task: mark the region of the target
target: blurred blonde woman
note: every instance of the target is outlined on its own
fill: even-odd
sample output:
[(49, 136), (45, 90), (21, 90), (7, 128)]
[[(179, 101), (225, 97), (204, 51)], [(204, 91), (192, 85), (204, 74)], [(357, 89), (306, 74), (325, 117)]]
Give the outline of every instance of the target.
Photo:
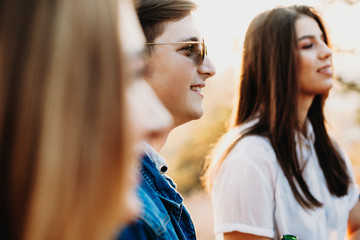
[[(154, 97), (149, 87), (134, 81), (143, 79), (136, 73), (142, 71), (144, 58), (142, 54), (132, 56), (128, 49), (142, 52), (143, 45), (142, 36), (131, 2), (126, 0), (115, 1), (77, 0), (48, 1), (44, 0), (24, 1), (9, 1), (0, 1), (0, 156), (1, 196), (0, 205), (0, 239), (27, 239), (31, 240), (52, 239), (111, 239), (120, 227), (134, 216), (138, 205), (130, 204), (137, 201), (133, 192), (136, 181), (134, 170), (138, 153), (134, 149), (135, 144), (145, 137), (166, 128), (170, 121), (169, 115)], [(146, 125), (140, 121), (136, 132), (132, 119), (139, 117), (140, 111), (128, 110), (127, 99), (133, 107), (136, 101), (146, 104), (152, 104), (149, 111), (159, 111), (151, 116), (141, 116), (152, 118), (152, 125)], [(118, 40), (125, 41), (119, 36), (135, 34), (140, 41), (128, 46), (124, 55)], [(123, 22), (125, 17), (117, 17), (126, 12), (129, 16), (126, 30)], [(124, 94), (130, 87), (133, 93), (142, 94), (140, 99), (136, 99), (137, 95)], [(124, 7), (130, 11), (121, 11)]]

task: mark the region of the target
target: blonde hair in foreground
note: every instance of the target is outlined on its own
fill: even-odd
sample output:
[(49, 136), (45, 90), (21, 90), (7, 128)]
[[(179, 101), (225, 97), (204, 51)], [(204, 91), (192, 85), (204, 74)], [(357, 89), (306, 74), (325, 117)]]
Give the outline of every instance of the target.
[(2, 197), (0, 203), (1, 239), (25, 239), (30, 240), (53, 239), (108, 239), (114, 236), (119, 226), (126, 218), (125, 196), (128, 191), (126, 181), (129, 167), (128, 158), (129, 140), (126, 131), (127, 121), (125, 111), (124, 82), (119, 52), (117, 12), (119, 1), (75, 0), (48, 1), (44, 0), (25, 1), (15, 1), (9, 0), (0, 2), (0, 168)]

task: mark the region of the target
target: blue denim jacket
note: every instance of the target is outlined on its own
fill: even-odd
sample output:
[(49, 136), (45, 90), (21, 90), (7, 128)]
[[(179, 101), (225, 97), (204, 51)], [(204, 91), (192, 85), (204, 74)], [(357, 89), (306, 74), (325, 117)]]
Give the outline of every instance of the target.
[(191, 240), (196, 239), (195, 230), (189, 214), (183, 204), (183, 199), (180, 194), (176, 191), (175, 186), (172, 180), (161, 175), (155, 165), (151, 160), (148, 155), (145, 155), (142, 160), (142, 165), (140, 169), (141, 179), (141, 183), (138, 188), (138, 194), (143, 204), (143, 210), (137, 220), (122, 231), (117, 240), (147, 239), (172, 240)]

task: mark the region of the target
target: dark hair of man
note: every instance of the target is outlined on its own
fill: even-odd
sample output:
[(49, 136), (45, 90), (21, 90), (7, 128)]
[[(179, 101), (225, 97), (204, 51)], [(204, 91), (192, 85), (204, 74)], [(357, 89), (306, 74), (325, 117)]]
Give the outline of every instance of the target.
[(155, 38), (161, 35), (164, 31), (164, 23), (171, 21), (177, 21), (187, 16), (193, 11), (197, 9), (197, 5), (193, 2), (188, 0), (135, 0), (135, 5), (138, 16), (143, 30), (146, 37), (147, 42), (153, 42)]
[[(268, 137), (276, 154), (277, 160), (289, 183), (296, 200), (305, 208), (313, 208), (323, 206), (311, 193), (308, 185), (303, 178), (296, 151), (296, 133), (306, 134), (306, 130), (298, 122), (297, 112), (299, 89), (298, 71), (299, 63), (299, 58), (295, 26), (295, 21), (302, 16), (309, 16), (317, 22), (323, 34), (325, 43), (328, 44), (328, 39), (323, 22), (318, 14), (311, 7), (303, 6), (294, 6), (286, 8), (275, 8), (256, 17), (249, 26), (245, 39), (244, 47), (239, 101), (235, 107), (233, 127), (239, 125), (256, 118), (260, 120), (249, 129), (227, 149), (222, 160), (242, 137), (250, 135), (258, 135)], [(327, 93), (326, 94), (316, 95), (308, 112), (307, 117), (313, 126), (315, 137), (315, 147), (317, 156), (331, 194), (340, 197), (346, 195), (350, 181), (345, 162), (329, 137), (325, 125), (325, 119), (323, 109)]]

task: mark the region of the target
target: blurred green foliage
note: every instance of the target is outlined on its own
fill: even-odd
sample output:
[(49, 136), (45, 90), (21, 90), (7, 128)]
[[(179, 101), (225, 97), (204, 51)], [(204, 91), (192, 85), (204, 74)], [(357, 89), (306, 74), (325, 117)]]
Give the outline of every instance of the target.
[(233, 97), (236, 89), (238, 74), (236, 69), (230, 68), (222, 74), (219, 74), (210, 79), (205, 90), (204, 106), (205, 112), (201, 119), (185, 124), (175, 131), (178, 131), (179, 135), (169, 141), (169, 146), (174, 149), (164, 157), (168, 160), (169, 165), (169, 175), (176, 182), (179, 192), (186, 195), (195, 190), (203, 189), (201, 181), (205, 160), (211, 149), (216, 142), (227, 130), (233, 105)]
[(231, 109), (224, 107), (218, 107), (212, 117), (212, 121), (207, 121), (199, 127), (192, 129), (191, 137), (178, 149), (178, 153), (175, 157), (174, 165), (171, 169), (170, 176), (174, 179), (177, 184), (178, 190), (183, 194), (189, 194), (193, 190), (198, 190), (202, 188), (202, 184), (200, 179), (203, 173), (203, 168), (206, 157), (214, 144), (225, 132), (227, 123), (230, 117)]
[(347, 92), (350, 91), (356, 92), (360, 94), (360, 84), (356, 82), (352, 81), (348, 81), (344, 80), (341, 76), (336, 76), (336, 78), (335, 79), (340, 83), (343, 88), (343, 91)]
[(171, 172), (169, 174), (177, 184), (178, 191), (184, 194), (189, 194), (193, 190), (198, 190), (202, 188), (201, 177), (203, 174), (203, 168), (205, 159), (214, 144), (225, 132), (227, 128), (227, 123), (230, 118), (231, 109), (229, 108), (219, 106), (212, 115), (211, 121), (207, 121), (199, 127), (193, 129), (188, 141), (179, 147), (178, 153), (175, 157), (174, 166), (170, 167)]
[[(352, 81), (348, 81), (344, 80), (341, 76), (337, 76), (336, 79), (341, 85), (344, 93), (351, 92), (357, 92), (359, 95), (360, 93), (360, 84), (357, 82)], [(360, 123), (360, 108), (359, 108), (356, 113), (356, 120), (359, 125)]]

